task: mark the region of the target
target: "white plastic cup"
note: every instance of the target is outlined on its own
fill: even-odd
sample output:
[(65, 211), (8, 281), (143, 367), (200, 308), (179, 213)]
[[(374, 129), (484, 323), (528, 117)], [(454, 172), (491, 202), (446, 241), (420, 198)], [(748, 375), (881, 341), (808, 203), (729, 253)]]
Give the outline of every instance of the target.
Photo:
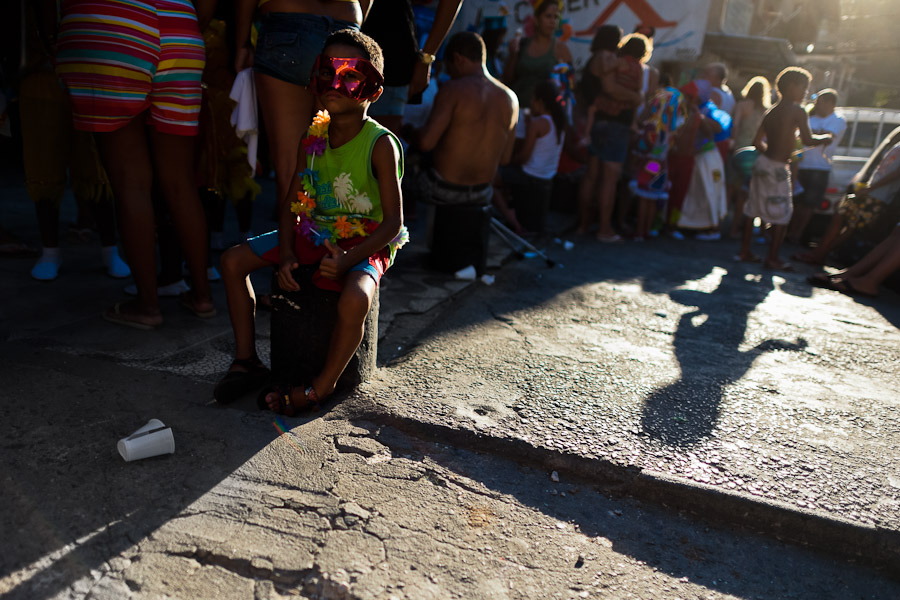
[(160, 455), (175, 453), (174, 438), (171, 428), (166, 427), (159, 419), (150, 419), (148, 423), (130, 435), (119, 440), (117, 444), (118, 451), (125, 461), (129, 462)]
[(472, 265), (470, 265), (462, 269), (461, 269), (455, 273), (455, 279), (461, 280), (474, 281), (477, 276), (476, 268)]

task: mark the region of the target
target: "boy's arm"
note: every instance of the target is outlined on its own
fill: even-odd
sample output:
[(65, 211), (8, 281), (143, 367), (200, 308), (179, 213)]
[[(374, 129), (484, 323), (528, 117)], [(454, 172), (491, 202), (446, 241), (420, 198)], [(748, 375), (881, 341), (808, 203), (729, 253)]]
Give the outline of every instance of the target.
[(764, 118), (757, 130), (753, 140), (752, 145), (761, 153), (765, 153), (767, 149), (767, 145), (764, 140), (766, 136), (764, 124), (766, 119)]
[(832, 142), (833, 136), (831, 133), (821, 134), (816, 135), (812, 134), (809, 125), (809, 121), (808, 114), (799, 106), (795, 106), (794, 110), (797, 117), (797, 125), (802, 143), (806, 146), (822, 145), (826, 145)]
[(367, 259), (382, 249), (398, 235), (403, 224), (400, 183), (398, 172), (400, 154), (389, 135), (384, 135), (377, 140), (373, 148), (371, 161), (373, 172), (378, 181), (382, 210), (382, 221), (375, 230), (360, 243), (349, 250), (342, 249), (335, 243), (326, 240), (325, 244), (331, 254), (326, 256), (321, 260), (320, 269), (323, 276), (333, 279), (337, 279), (344, 275), (351, 267)]
[(441, 87), (435, 97), (432, 109), (424, 126), (419, 133), (417, 147), (424, 152), (429, 152), (435, 149), (449, 126), (452, 118), (456, 103), (456, 87), (451, 81)]

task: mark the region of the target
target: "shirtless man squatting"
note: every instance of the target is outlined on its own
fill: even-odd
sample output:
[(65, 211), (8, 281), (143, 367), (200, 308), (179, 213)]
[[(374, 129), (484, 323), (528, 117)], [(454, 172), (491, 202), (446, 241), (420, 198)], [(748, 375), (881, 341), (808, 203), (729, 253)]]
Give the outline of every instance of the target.
[(446, 68), (451, 80), (441, 86), (435, 98), (432, 110), (424, 127), (420, 130), (417, 145), (424, 152), (433, 152), (433, 167), (427, 174), (432, 187), (431, 201), (436, 204), (488, 204), (492, 196), (492, 184), (499, 165), (508, 163), (512, 156), (515, 139), (515, 125), (518, 118), (518, 100), (511, 90), (487, 73), (485, 62), (485, 45), (478, 33), (460, 32), (451, 37), (444, 52)]

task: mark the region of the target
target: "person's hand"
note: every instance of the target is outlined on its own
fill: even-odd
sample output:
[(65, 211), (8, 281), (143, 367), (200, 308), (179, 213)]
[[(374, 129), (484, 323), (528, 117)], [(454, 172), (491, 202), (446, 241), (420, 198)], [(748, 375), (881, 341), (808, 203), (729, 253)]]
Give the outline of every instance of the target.
[(285, 291), (299, 291), (300, 287), (293, 277), (292, 271), (300, 266), (293, 253), (282, 253), (279, 266), (276, 272), (276, 277), (279, 287)]
[(235, 54), (235, 59), (234, 68), (236, 73), (239, 73), (245, 69), (253, 66), (254, 60), (254, 51), (251, 45), (249, 43), (239, 48), (238, 48)]
[(320, 271), (323, 276), (332, 280), (336, 280), (342, 276), (347, 269), (345, 264), (347, 253), (341, 248), (327, 239), (324, 244), (330, 253), (320, 260)]
[(408, 97), (412, 97), (424, 91), (428, 86), (430, 82), (431, 72), (431, 65), (418, 60), (414, 66), (412, 78), (409, 84), (408, 93)]

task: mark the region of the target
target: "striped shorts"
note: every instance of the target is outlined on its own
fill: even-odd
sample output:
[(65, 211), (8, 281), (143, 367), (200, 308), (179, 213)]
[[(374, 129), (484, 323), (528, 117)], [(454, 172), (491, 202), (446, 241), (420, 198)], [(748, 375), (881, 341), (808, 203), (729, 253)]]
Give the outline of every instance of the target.
[(56, 68), (71, 98), (74, 124), (77, 129), (98, 132), (116, 131), (147, 110), (147, 121), (159, 132), (186, 136), (197, 135), (201, 100), (201, 77), (205, 62), (204, 40), (199, 32), (195, 10), (190, 0), (61, 0), (62, 18), (59, 29)]

